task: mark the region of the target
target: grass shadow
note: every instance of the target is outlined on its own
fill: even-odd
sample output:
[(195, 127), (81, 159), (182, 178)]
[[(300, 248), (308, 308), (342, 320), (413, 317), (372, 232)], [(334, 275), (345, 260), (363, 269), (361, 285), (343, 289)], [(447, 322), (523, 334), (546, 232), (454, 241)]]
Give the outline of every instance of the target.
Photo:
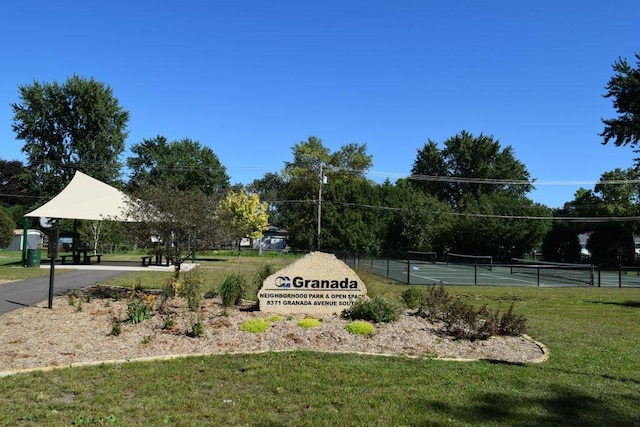
[(613, 305), (626, 307), (635, 308), (640, 308), (640, 301), (631, 301), (630, 300), (621, 302), (615, 301), (588, 301), (591, 303), (596, 304)]
[[(602, 400), (581, 392), (575, 388), (564, 386), (550, 386), (545, 396), (541, 397), (529, 397), (513, 394), (490, 392), (478, 395), (472, 404), (465, 405), (439, 400), (428, 400), (418, 399), (412, 403), (413, 408), (407, 408), (418, 413), (422, 412), (439, 414), (443, 420), (452, 419), (471, 425), (494, 425), (559, 426), (618, 426), (637, 425), (640, 419), (618, 410), (612, 406), (610, 401)], [(629, 396), (620, 395), (616, 398), (622, 400), (633, 399)]]

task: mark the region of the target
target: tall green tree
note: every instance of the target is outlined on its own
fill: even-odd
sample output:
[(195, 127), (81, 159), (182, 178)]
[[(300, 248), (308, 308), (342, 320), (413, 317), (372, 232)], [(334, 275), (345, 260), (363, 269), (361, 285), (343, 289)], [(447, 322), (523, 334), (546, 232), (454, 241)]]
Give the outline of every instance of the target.
[(465, 210), (456, 217), (453, 228), (453, 237), (450, 247), (450, 251), (456, 253), (480, 255), (492, 255), (496, 260), (507, 262), (512, 258), (520, 258), (525, 254), (538, 247), (551, 225), (551, 213), (549, 209), (526, 198), (522, 197), (515, 198), (505, 194), (485, 194), (478, 198), (470, 197), (464, 201)]
[(145, 139), (140, 143), (134, 144), (131, 148), (131, 152), (135, 155), (128, 158), (126, 162), (128, 167), (131, 171), (129, 183), (130, 190), (135, 192), (138, 188), (146, 186), (167, 186), (184, 191), (196, 189), (207, 195), (221, 195), (229, 188), (229, 177), (219, 159), (212, 149), (188, 138), (170, 142), (163, 136), (156, 136), (155, 138)]
[(0, 249), (4, 249), (6, 247), (11, 244), (14, 235), (13, 233), (15, 226), (14, 221), (5, 210), (5, 209), (0, 206)]
[[(324, 146), (321, 139), (311, 135), (306, 141), (302, 141), (292, 147), (293, 161), (286, 162), (281, 174), (284, 182), (281, 194), (283, 202), (279, 207), (282, 217), (283, 226), (289, 231), (290, 241), (295, 248), (307, 249), (322, 247), (323, 235), (330, 239), (331, 228), (320, 226), (321, 230), (320, 237), (317, 232), (318, 218), (318, 205), (322, 210), (322, 204), (327, 194), (331, 194), (330, 183), (334, 180), (347, 181), (351, 179), (363, 178), (372, 164), (372, 157), (366, 153), (366, 144), (347, 144), (339, 150), (332, 153), (328, 148)], [(321, 212), (321, 224), (323, 216)], [(320, 194), (324, 190), (324, 195)]]
[(639, 231), (636, 221), (627, 221), (624, 217), (636, 217), (640, 211), (640, 185), (636, 182), (640, 176), (640, 172), (635, 168), (629, 168), (625, 170), (619, 168), (603, 173), (593, 190), (581, 188), (575, 193), (574, 200), (566, 203), (561, 213), (570, 216), (595, 219), (591, 220), (581, 220), (580, 225), (573, 227), (582, 232), (591, 232), (587, 245), (593, 260), (600, 263), (608, 263), (612, 265), (622, 262), (627, 263), (632, 263), (635, 249), (632, 236)]
[(384, 221), (382, 226), (384, 239), (382, 249), (385, 255), (395, 257), (405, 257), (408, 251), (435, 251), (442, 260), (451, 243), (453, 219), (450, 206), (433, 196), (416, 190), (407, 180), (401, 179), (393, 185), (387, 180), (376, 188), (375, 200), (384, 208), (375, 212), (376, 217)]
[(533, 188), (528, 182), (530, 176), (524, 164), (515, 158), (512, 146), (502, 149), (499, 142), (492, 137), (481, 134), (476, 138), (466, 130), (444, 141), (444, 147), (441, 151), (435, 142), (430, 140), (418, 152), (412, 168), (412, 179), (416, 186), (424, 191), (450, 203), (453, 208), (459, 207), (463, 198), (472, 195), (477, 198), (483, 194), (509, 194), (515, 196), (523, 196)]
[(31, 202), (28, 197), (28, 193), (20, 179), (20, 177), (24, 171), (24, 166), (22, 162), (15, 160), (11, 161), (0, 159), (0, 206), (9, 207), (17, 205), (29, 205)]
[(476, 137), (466, 130), (444, 141), (442, 150), (434, 141), (429, 140), (418, 152), (412, 168), (411, 180), (413, 187), (448, 204), (456, 216), (452, 220), (454, 224), (446, 244), (449, 251), (466, 254), (492, 255), (498, 259), (507, 260), (511, 257), (518, 257), (538, 246), (551, 221), (524, 219), (529, 216), (550, 216), (549, 210), (533, 202), (525, 196), (533, 187), (530, 182), (530, 176), (524, 164), (517, 159), (511, 146), (504, 148), (492, 137), (481, 134)]
[(613, 106), (618, 114), (617, 118), (609, 119), (603, 119), (604, 129), (600, 136), (604, 138), (603, 144), (613, 141), (616, 146), (629, 145), (636, 148), (640, 140), (640, 54), (636, 53), (636, 67), (631, 66), (627, 59), (620, 58), (613, 65), (614, 74), (606, 86), (607, 92), (604, 97), (613, 99)]
[(567, 263), (578, 263), (581, 258), (581, 247), (578, 235), (575, 228), (572, 225), (565, 222), (558, 221), (553, 223), (551, 228), (542, 240), (542, 256), (545, 261)]
[(10, 104), (14, 114), (12, 128), (19, 140), (25, 141), (22, 151), (26, 154), (30, 191), (38, 195), (49, 197), (58, 193), (72, 178), (76, 170), (80, 170), (106, 183), (117, 184), (120, 180), (121, 164), (118, 157), (124, 152), (129, 113), (122, 108), (109, 86), (95, 80), (74, 75), (62, 83), (41, 83), (34, 80), (34, 84), (18, 86), (20, 102)]

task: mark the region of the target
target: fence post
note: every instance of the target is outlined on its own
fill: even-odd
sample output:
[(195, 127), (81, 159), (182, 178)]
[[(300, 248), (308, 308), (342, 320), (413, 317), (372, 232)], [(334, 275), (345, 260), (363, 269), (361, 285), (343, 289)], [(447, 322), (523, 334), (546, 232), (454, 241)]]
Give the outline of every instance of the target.
[(622, 288), (622, 268), (619, 264), (618, 273), (618, 278), (619, 288)]
[(387, 261), (386, 270), (386, 278), (389, 279), (390, 262), (390, 259), (388, 258), (385, 260)]
[(537, 270), (537, 287), (540, 287), (540, 267), (538, 267)]

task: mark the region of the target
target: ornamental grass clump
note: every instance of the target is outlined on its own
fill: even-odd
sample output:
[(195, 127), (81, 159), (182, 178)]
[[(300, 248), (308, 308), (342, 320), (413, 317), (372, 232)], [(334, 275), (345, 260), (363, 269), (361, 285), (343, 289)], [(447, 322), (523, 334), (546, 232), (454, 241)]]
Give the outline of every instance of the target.
[(269, 324), (266, 320), (260, 319), (249, 319), (251, 320), (244, 321), (241, 325), (241, 330), (246, 332), (253, 333), (262, 333), (269, 329)]
[(356, 320), (348, 323), (345, 328), (348, 332), (359, 335), (368, 336), (375, 334), (375, 328), (373, 324), (367, 321), (361, 320)]
[(242, 276), (237, 274), (233, 274), (225, 277), (219, 289), (219, 293), (221, 298), (223, 307), (227, 308), (232, 306), (241, 304), (245, 296), (245, 278)]
[(263, 284), (264, 280), (276, 272), (276, 269), (274, 265), (266, 263), (262, 265), (254, 275), (252, 282), (253, 289), (257, 307), (259, 310), (259, 298), (256, 297), (258, 293)]
[(322, 323), (320, 319), (312, 318), (304, 318), (297, 323), (297, 326), (307, 329), (321, 326)]

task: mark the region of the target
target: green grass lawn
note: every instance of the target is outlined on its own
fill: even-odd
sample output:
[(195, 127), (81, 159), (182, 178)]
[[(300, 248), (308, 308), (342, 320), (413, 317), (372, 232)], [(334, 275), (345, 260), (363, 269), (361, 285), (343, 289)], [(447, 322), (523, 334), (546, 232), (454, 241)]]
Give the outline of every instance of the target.
[[(0, 378), (0, 424), (5, 425), (315, 425), (386, 425), (465, 426), (488, 425), (549, 426), (640, 426), (640, 290), (624, 288), (578, 288), (448, 287), (448, 292), (478, 306), (486, 303), (491, 308), (507, 309), (513, 302), (515, 313), (527, 316), (530, 335), (547, 345), (551, 353), (549, 361), (536, 365), (516, 365), (483, 361), (463, 362), (357, 355), (337, 355), (308, 352), (271, 353), (252, 355), (219, 355), (166, 361), (129, 363), (39, 372)], [(217, 286), (225, 274), (239, 273), (251, 278), (264, 259), (228, 257), (203, 262), (202, 272), (209, 286)], [(383, 282), (374, 276), (361, 274), (371, 295), (381, 295), (397, 300), (405, 286)], [(135, 274), (117, 279), (126, 286), (137, 280)], [(292, 260), (275, 258), (281, 266)], [(157, 279), (145, 278), (151, 284)]]

